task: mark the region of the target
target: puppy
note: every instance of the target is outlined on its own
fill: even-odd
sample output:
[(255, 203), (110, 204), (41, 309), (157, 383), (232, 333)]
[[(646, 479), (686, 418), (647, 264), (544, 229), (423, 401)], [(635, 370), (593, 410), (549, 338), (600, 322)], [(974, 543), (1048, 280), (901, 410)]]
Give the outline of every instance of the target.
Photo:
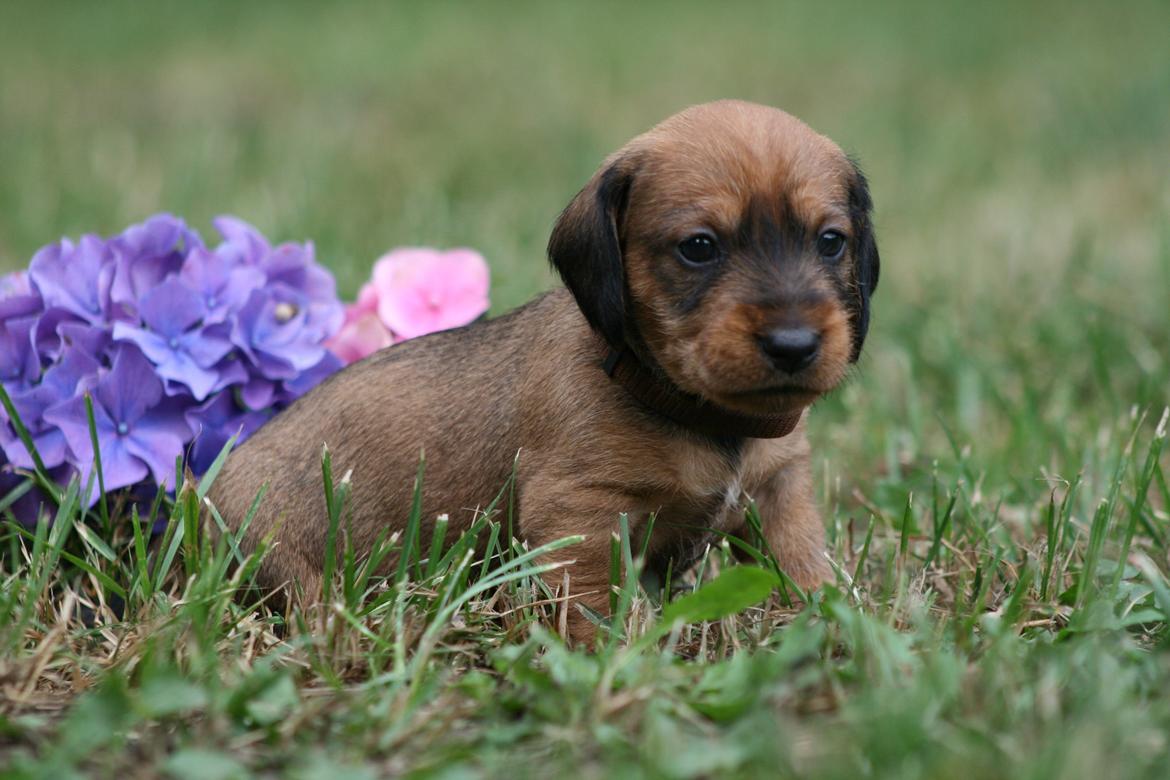
[[(336, 374), (273, 420), (229, 457), (209, 496), (228, 523), (238, 527), (262, 485), (269, 488), (247, 534), (251, 541), (273, 534), (276, 544), (260, 570), (261, 585), (274, 588), (297, 583), (308, 600), (320, 595), (327, 527), (319, 460), (321, 445), (328, 443), (338, 475), (352, 469), (351, 540), (367, 550), (382, 530), (402, 528), (409, 513), (420, 452), (425, 450), (424, 519), (447, 513), (454, 531), (464, 530), (506, 483), (517, 457), (517, 533), (533, 547), (576, 533), (587, 538), (570, 553), (569, 595), (596, 611), (607, 611), (611, 537), (623, 512), (639, 545), (654, 513), (647, 565), (683, 570), (716, 531), (744, 534), (746, 501), (757, 503), (766, 542), (786, 573), (807, 590), (830, 578), (822, 524), (815, 504), (803, 412), (842, 380), (861, 352), (880, 265), (864, 175), (833, 142), (781, 110), (743, 102), (724, 101), (687, 108), (612, 154), (558, 218), (547, 250), (567, 289), (557, 289), (502, 317), (390, 347)], [(569, 609), (569, 634), (580, 640), (595, 631), (581, 610)]]

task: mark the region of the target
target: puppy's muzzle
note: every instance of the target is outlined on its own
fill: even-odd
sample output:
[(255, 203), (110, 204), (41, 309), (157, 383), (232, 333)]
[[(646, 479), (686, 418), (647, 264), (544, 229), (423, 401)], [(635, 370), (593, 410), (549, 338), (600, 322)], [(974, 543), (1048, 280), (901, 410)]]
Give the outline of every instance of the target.
[(820, 334), (811, 328), (803, 327), (784, 327), (770, 330), (758, 337), (760, 348), (771, 363), (777, 370), (790, 374), (794, 374), (810, 366), (816, 359), (820, 346)]

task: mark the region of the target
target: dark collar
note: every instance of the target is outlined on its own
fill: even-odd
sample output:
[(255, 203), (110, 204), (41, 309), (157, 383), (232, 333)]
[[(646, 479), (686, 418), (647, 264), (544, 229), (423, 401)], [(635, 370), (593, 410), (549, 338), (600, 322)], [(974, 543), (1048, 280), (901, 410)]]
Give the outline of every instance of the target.
[(668, 380), (644, 365), (630, 350), (609, 348), (602, 366), (606, 373), (632, 396), (649, 409), (692, 431), (711, 436), (771, 439), (786, 436), (792, 432), (801, 418), (801, 411), (767, 416), (750, 415), (730, 410), (685, 392)]

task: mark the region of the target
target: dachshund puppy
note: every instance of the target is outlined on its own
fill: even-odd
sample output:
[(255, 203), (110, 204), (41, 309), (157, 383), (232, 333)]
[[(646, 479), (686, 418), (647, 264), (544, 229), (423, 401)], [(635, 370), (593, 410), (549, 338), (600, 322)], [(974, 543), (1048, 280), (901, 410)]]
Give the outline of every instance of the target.
[[(454, 532), (464, 529), (507, 483), (518, 455), (516, 498), (518, 535), (534, 547), (575, 533), (586, 541), (569, 551), (569, 596), (598, 612), (607, 611), (611, 536), (625, 512), (637, 544), (654, 516), (647, 565), (682, 571), (717, 531), (744, 534), (746, 501), (756, 501), (766, 542), (786, 573), (807, 590), (830, 578), (821, 521), (815, 503), (803, 414), (808, 405), (840, 383), (861, 352), (880, 265), (864, 175), (833, 142), (781, 110), (743, 102), (722, 101), (688, 108), (628, 143), (609, 158), (558, 218), (551, 237), (548, 256), (566, 284), (505, 316), (390, 347), (336, 374), (273, 420), (229, 457), (209, 496), (230, 526), (238, 527), (262, 485), (269, 487), (245, 542), (272, 535), (276, 543), (261, 567), (260, 584), (274, 588), (297, 583), (308, 600), (319, 596), (328, 525), (318, 459), (327, 443), (338, 475), (352, 469), (351, 538), (359, 550), (369, 548), (382, 530), (402, 528), (409, 514), (420, 452), (425, 451), (424, 520), (446, 512)], [(577, 639), (592, 637), (594, 628), (581, 610), (569, 609), (569, 634)], [(556, 571), (549, 584), (560, 587), (564, 572)]]

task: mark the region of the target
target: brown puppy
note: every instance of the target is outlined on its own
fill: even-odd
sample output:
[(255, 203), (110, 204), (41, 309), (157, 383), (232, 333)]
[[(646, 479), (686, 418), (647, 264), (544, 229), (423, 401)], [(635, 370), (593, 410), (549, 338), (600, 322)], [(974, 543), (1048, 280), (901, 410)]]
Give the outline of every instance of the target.
[[(829, 578), (822, 525), (815, 504), (802, 411), (843, 379), (862, 347), (879, 266), (865, 178), (834, 143), (782, 111), (735, 100), (690, 107), (615, 152), (560, 216), (549, 242), (549, 256), (569, 289), (556, 290), (503, 317), (394, 346), (340, 372), (274, 419), (230, 457), (210, 496), (228, 523), (238, 526), (262, 484), (270, 487), (248, 534), (253, 540), (274, 532), (277, 544), (260, 571), (263, 584), (275, 588), (298, 580), (307, 599), (319, 595), (327, 524), (319, 468), (320, 447), (327, 442), (338, 474), (353, 469), (352, 536), (360, 551), (386, 528), (401, 528), (409, 511), (420, 450), (425, 450), (424, 518), (447, 512), (455, 529), (465, 528), (507, 482), (518, 452), (518, 533), (533, 547), (574, 533), (586, 536), (569, 568), (571, 593), (598, 612), (608, 605), (610, 537), (625, 512), (635, 535), (644, 533), (648, 514), (657, 516), (649, 546), (651, 565), (686, 566), (714, 530), (743, 533), (745, 501), (757, 502), (768, 544), (787, 573), (802, 587), (812, 588)], [(570, 634), (591, 636), (591, 623), (570, 609)]]

